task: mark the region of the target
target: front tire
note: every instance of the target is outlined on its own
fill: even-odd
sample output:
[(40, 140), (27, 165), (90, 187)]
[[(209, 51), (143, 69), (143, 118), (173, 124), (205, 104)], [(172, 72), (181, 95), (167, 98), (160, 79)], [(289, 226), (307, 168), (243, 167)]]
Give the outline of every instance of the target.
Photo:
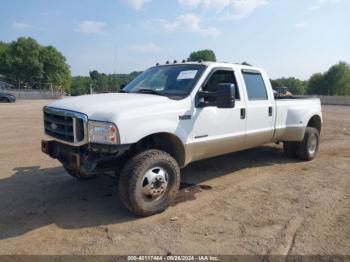
[(319, 131), (315, 128), (309, 127), (307, 127), (305, 133), (303, 141), (299, 142), (297, 150), (298, 157), (302, 160), (309, 161), (313, 160), (316, 156), (318, 152), (319, 146), (320, 135)]
[(156, 150), (147, 150), (132, 157), (126, 164), (120, 174), (118, 186), (118, 192), (120, 199), (127, 208), (133, 213), (139, 216), (149, 216), (164, 211), (174, 199), (179, 188), (180, 182), (180, 170), (178, 164), (174, 158), (164, 151)]

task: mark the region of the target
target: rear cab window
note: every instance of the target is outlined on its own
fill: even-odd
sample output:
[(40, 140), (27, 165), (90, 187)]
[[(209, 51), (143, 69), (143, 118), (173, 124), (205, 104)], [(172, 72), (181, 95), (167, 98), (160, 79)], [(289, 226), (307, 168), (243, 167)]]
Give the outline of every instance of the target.
[(242, 70), (242, 73), (245, 84), (248, 97), (249, 101), (260, 100), (268, 100), (268, 96), (266, 86), (261, 73), (259, 71), (251, 70)]

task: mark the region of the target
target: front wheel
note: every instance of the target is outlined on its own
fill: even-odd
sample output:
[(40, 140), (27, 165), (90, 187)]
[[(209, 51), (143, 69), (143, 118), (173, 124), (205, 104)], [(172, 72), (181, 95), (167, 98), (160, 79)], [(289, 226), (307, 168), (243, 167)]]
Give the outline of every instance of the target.
[(156, 150), (147, 150), (132, 157), (126, 164), (120, 174), (118, 186), (118, 193), (121, 200), (126, 207), (133, 213), (140, 216), (149, 216), (164, 211), (172, 201), (178, 191), (180, 183), (180, 170), (178, 164), (174, 158), (164, 151)]

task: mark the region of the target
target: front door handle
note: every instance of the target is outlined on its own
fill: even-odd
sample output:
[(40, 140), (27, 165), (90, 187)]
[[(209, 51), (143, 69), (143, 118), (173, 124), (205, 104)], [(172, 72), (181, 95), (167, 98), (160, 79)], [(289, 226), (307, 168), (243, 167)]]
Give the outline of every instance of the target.
[(271, 105), (268, 109), (268, 115), (271, 116), (273, 115), (273, 109)]
[(241, 119), (245, 119), (246, 117), (246, 109), (245, 108), (241, 108), (240, 113), (240, 117)]

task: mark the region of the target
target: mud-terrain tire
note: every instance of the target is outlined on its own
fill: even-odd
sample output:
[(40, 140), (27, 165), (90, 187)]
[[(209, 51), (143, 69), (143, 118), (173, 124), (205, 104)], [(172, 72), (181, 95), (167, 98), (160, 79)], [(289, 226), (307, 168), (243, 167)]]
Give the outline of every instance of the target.
[(150, 216), (164, 211), (174, 199), (178, 191), (180, 183), (180, 170), (178, 164), (175, 159), (166, 152), (152, 149), (137, 154), (127, 161), (119, 176), (118, 191), (119, 198), (129, 211), (139, 216)]
[(73, 170), (68, 168), (68, 167), (63, 166), (66, 172), (73, 177), (79, 180), (89, 180), (94, 179), (99, 175), (91, 175), (87, 176), (83, 174), (82, 174), (78, 171)]
[(284, 142), (283, 145), (283, 151), (285, 156), (291, 158), (293, 158), (297, 157), (298, 142)]
[(307, 127), (305, 133), (303, 141), (302, 141), (298, 143), (297, 154), (300, 159), (305, 161), (309, 161), (313, 160), (316, 156), (318, 152), (319, 147), (320, 135), (319, 131), (315, 128), (309, 127)]

